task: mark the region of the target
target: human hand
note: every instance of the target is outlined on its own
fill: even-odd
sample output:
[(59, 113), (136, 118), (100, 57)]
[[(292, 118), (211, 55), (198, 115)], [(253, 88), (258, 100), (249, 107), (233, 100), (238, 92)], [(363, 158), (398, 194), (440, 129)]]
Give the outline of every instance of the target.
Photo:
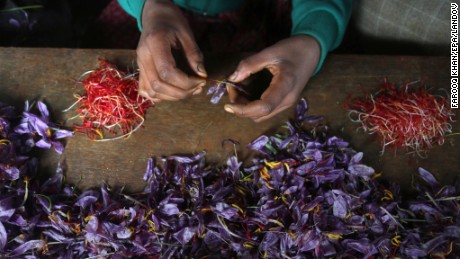
[[(179, 100), (201, 92), (203, 87), (206, 83), (205, 79), (207, 76), (203, 63), (203, 55), (196, 43), (192, 32), (185, 18), (182, 14), (179, 8), (170, 1), (164, 0), (146, 0), (142, 15), (142, 24), (143, 28), (137, 50), (137, 62), (140, 70), (139, 89), (139, 94), (156, 102), (163, 100)], [(176, 67), (176, 63), (172, 53), (172, 48), (181, 48), (191, 68), (198, 76), (192, 75), (188, 75)]]
[(250, 118), (256, 122), (259, 122), (270, 118), (295, 104), (300, 94), (315, 70), (318, 64), (320, 56), (320, 45), (313, 37), (305, 35), (298, 35), (283, 40), (241, 61), (235, 71), (229, 78), (230, 81), (237, 83), (243, 81), (251, 75), (266, 68), (273, 76), (269, 86), (263, 93), (259, 100), (249, 102), (232, 87), (228, 87), (229, 96), (231, 104), (225, 105), (225, 110), (238, 116)]

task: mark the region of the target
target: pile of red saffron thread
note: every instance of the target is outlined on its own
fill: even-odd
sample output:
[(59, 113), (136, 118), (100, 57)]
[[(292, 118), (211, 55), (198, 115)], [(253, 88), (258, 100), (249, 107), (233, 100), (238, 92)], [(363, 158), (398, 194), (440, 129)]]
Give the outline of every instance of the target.
[(75, 131), (86, 134), (90, 139), (98, 141), (106, 141), (129, 137), (134, 132), (140, 128), (144, 121), (146, 110), (153, 106), (152, 102), (138, 94), (138, 83), (137, 74), (128, 74), (118, 70), (116, 66), (105, 60), (99, 59), (99, 66), (97, 69), (84, 73), (79, 81), (83, 85), (84, 91), (84, 95), (74, 95), (77, 99), (76, 103), (67, 109), (66, 111), (78, 104), (76, 110), (82, 121), (80, 125), (75, 125)]
[(426, 152), (436, 144), (442, 145), (446, 134), (452, 132), (452, 128), (451, 123), (455, 114), (451, 110), (447, 98), (431, 94), (420, 82), (405, 83), (398, 87), (385, 78), (379, 88), (378, 92), (372, 95), (368, 95), (364, 98), (360, 99), (349, 100), (346, 106), (350, 111), (350, 120), (361, 123), (361, 127), (366, 132), (370, 134), (376, 134), (380, 137), (382, 144), (382, 155), (387, 147), (403, 148), (411, 153), (416, 153), (421, 157), (425, 156)]

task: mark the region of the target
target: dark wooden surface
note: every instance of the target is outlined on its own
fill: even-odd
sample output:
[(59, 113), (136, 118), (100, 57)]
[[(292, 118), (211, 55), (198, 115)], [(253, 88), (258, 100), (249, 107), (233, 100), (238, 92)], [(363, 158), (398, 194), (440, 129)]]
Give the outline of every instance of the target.
[[(144, 130), (140, 130), (128, 139), (104, 143), (91, 141), (81, 134), (67, 140), (66, 152), (61, 157), (51, 151), (41, 152), (41, 171), (54, 172), (57, 161), (62, 161), (66, 166), (67, 180), (78, 185), (81, 189), (99, 185), (104, 181), (112, 185), (124, 185), (131, 191), (141, 190), (144, 186), (142, 178), (148, 157), (178, 154), (193, 154), (205, 149), (210, 161), (220, 163), (233, 151), (232, 146), (221, 146), (222, 140), (230, 138), (240, 142), (240, 157), (244, 159), (248, 155), (244, 148), (247, 143), (261, 134), (276, 131), (294, 113), (291, 109), (264, 123), (255, 123), (250, 120), (237, 118), (225, 112), (223, 106), (226, 100), (216, 105), (211, 104), (208, 97), (205, 93), (181, 102), (162, 102), (148, 112)], [(310, 81), (303, 93), (310, 105), (310, 114), (324, 115), (332, 133), (349, 141), (356, 150), (363, 151), (365, 155), (364, 161), (383, 174), (384, 178), (400, 183), (404, 188), (408, 188), (417, 168), (421, 166), (431, 171), (444, 183), (451, 183), (460, 174), (460, 136), (447, 137), (445, 145), (436, 147), (429, 152), (427, 160), (408, 156), (400, 152), (395, 154), (388, 152), (380, 156), (380, 145), (369, 136), (356, 131), (357, 125), (349, 121), (346, 110), (342, 109), (343, 101), (350, 95), (357, 96), (361, 94), (363, 89), (373, 91), (382, 77), (387, 76), (390, 81), (400, 82), (406, 80), (423, 80), (432, 87), (450, 89), (449, 64), (449, 57), (383, 56), (330, 55), (320, 73)], [(75, 115), (71, 112), (65, 113), (60, 112), (75, 102), (73, 93), (80, 90), (72, 81), (84, 72), (97, 66), (97, 58), (105, 58), (123, 67), (132, 67), (135, 62), (135, 52), (124, 50), (39, 49), (0, 48), (0, 101), (9, 103), (21, 108), (26, 99), (42, 98), (50, 105), (53, 117), (58, 120), (65, 120)], [(211, 78), (222, 79), (234, 69), (241, 55), (215, 55), (206, 55), (206, 65)], [(453, 126), (455, 132), (460, 132), (460, 122), (455, 122)], [(68, 121), (66, 125), (72, 125), (72, 121)], [(458, 119), (458, 110), (454, 110)]]

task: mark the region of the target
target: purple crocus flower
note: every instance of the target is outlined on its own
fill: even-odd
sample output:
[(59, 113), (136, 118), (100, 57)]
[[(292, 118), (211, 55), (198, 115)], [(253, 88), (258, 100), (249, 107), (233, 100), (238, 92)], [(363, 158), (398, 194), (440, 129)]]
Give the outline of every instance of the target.
[(227, 90), (227, 86), (233, 87), (234, 88), (241, 93), (249, 97), (249, 93), (240, 85), (233, 83), (230, 82), (226, 79), (222, 81), (218, 81), (208, 89), (207, 95), (212, 95), (211, 99), (211, 103), (216, 104), (220, 101), (224, 94), (228, 92)]
[(49, 149), (52, 147), (54, 147), (57, 153), (61, 154), (63, 152), (64, 148), (63, 144), (57, 140), (60, 139), (72, 136), (73, 132), (68, 130), (56, 128), (54, 124), (50, 122), (49, 116), (49, 112), (47, 106), (43, 102), (39, 101), (37, 103), (38, 108), (40, 112), (40, 117), (30, 112), (31, 108), (32, 108), (26, 100), (25, 108), (23, 114), (23, 118), (18, 126), (13, 130), (17, 133), (22, 134), (30, 134), (34, 137), (40, 136), (39, 137), (38, 141), (35, 141), (35, 146), (45, 149)]
[(222, 97), (227, 91), (225, 82), (218, 82), (218, 83), (210, 87), (207, 93), (207, 95), (211, 95), (212, 93), (211, 103), (216, 104), (219, 102)]

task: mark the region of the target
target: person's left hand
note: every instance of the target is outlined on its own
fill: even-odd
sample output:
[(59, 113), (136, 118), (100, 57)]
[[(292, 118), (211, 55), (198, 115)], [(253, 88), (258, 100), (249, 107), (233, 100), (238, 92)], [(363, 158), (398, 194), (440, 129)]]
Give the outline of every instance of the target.
[(235, 71), (229, 78), (230, 81), (237, 83), (243, 81), (251, 75), (266, 68), (273, 76), (270, 84), (258, 100), (250, 102), (245, 101), (236, 91), (233, 87), (228, 87), (229, 96), (231, 104), (225, 105), (225, 110), (238, 116), (250, 118), (256, 122), (259, 122), (270, 118), (295, 104), (300, 94), (315, 70), (318, 64), (320, 56), (320, 46), (316, 39), (307, 35), (298, 35), (283, 40), (241, 61)]

